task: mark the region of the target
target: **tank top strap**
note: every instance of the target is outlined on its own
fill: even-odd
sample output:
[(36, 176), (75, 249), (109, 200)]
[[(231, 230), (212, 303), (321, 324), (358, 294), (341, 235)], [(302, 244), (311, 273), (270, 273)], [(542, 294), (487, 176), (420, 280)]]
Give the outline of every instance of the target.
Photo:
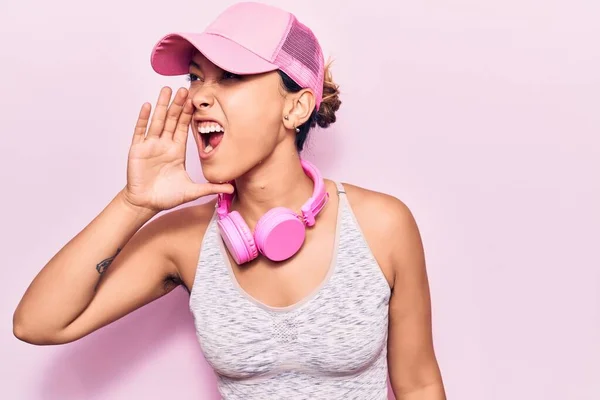
[(344, 195), (346, 194), (345, 189), (341, 182), (335, 181), (335, 183), (337, 190), (338, 195)]

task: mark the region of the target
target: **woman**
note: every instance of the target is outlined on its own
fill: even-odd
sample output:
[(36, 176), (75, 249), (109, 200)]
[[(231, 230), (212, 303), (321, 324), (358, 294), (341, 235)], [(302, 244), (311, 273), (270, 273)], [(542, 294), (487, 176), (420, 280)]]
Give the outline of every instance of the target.
[[(48, 262), (29, 287), (14, 314), (14, 334), (21, 340), (41, 346), (75, 341), (182, 285), (190, 292), (190, 304), (203, 353), (218, 375), (219, 390), (225, 399), (387, 399), (387, 375), (398, 400), (442, 400), (445, 394), (432, 343), (429, 294), (423, 251), (417, 226), (408, 208), (399, 200), (388, 195), (322, 178), (317, 168), (299, 157), (310, 128), (332, 124), (340, 104), (337, 88), (323, 62), (321, 47), (311, 31), (288, 12), (258, 3), (239, 3), (227, 9), (201, 34), (168, 34), (153, 48), (152, 67), (162, 75), (189, 74), (189, 89), (180, 88), (173, 97), (170, 88), (162, 88), (151, 120), (151, 104), (143, 105), (135, 128), (128, 160), (127, 184), (104, 210)], [(199, 153), (204, 175), (209, 183), (194, 184), (184, 169), (185, 148), (190, 125)], [(218, 198), (204, 204), (171, 211), (145, 224), (159, 212), (214, 193)]]

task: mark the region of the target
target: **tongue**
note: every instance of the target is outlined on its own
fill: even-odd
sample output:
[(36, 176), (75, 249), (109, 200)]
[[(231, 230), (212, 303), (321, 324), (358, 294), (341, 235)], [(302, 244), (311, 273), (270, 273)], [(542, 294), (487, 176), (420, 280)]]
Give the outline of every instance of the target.
[(223, 135), (224, 134), (220, 132), (218, 133), (212, 133), (210, 136), (208, 141), (212, 148), (216, 148), (222, 139)]

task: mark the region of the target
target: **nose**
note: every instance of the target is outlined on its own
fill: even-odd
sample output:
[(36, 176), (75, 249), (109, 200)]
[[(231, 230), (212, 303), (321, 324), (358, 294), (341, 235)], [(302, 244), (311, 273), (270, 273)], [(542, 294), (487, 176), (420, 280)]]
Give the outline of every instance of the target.
[(214, 95), (209, 87), (203, 87), (191, 92), (192, 102), (195, 108), (200, 109), (204, 109), (212, 107), (214, 100)]

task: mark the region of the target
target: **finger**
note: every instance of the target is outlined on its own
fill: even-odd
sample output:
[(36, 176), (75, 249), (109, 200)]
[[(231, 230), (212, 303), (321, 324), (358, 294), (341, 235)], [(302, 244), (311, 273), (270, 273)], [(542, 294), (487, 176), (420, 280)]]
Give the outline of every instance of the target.
[(193, 109), (192, 100), (188, 99), (185, 103), (181, 114), (178, 121), (175, 132), (173, 136), (173, 140), (178, 143), (186, 143), (187, 137), (189, 130), (189, 126), (191, 122), (193, 114)]
[(152, 117), (146, 138), (155, 138), (159, 137), (164, 128), (165, 119), (172, 93), (171, 87), (163, 87), (160, 92), (154, 114)]
[(186, 196), (187, 197), (186, 201), (191, 201), (195, 200), (204, 196), (222, 193), (226, 193), (230, 194), (234, 192), (234, 187), (229, 183), (220, 184), (210, 183), (204, 183), (200, 184), (192, 184), (189, 190), (187, 191)]
[(144, 103), (141, 108), (134, 130), (134, 132), (132, 140), (132, 144), (143, 142), (146, 131), (151, 112), (151, 103)]
[(186, 102), (188, 93), (187, 89), (181, 87), (177, 92), (173, 101), (167, 112), (165, 124), (161, 137), (168, 139), (172, 139), (175, 131), (182, 111)]

